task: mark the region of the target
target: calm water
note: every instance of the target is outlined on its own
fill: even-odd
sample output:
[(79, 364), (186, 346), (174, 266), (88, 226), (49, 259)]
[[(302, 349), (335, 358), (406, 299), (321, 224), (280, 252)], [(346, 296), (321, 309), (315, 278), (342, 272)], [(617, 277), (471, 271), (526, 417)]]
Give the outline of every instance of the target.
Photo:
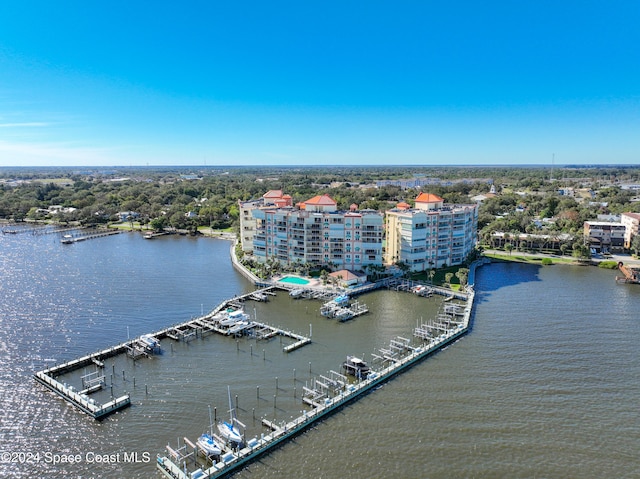
[[(56, 235), (0, 235), (0, 409), (0, 443), (2, 450), (40, 453), (40, 461), (29, 464), (0, 464), (0, 477), (158, 478), (153, 461), (169, 442), (174, 448), (185, 436), (193, 440), (209, 426), (207, 406), (215, 407), (219, 418), (227, 409), (227, 384), (238, 397), (239, 417), (248, 427), (249, 436), (261, 433), (260, 416), (282, 421), (300, 413), (300, 390), (311, 377), (339, 367), (346, 354), (368, 355), (397, 335), (408, 337), (417, 321), (435, 316), (440, 301), (384, 291), (362, 296), (372, 313), (342, 325), (318, 316), (319, 303), (292, 300), (283, 293), (267, 304), (247, 303), (247, 311), (260, 320), (308, 334), (311, 325), (314, 343), (286, 356), (279, 341), (234, 340), (212, 336), (186, 344), (163, 341), (164, 355), (136, 362), (123, 358), (108, 360), (106, 370), (115, 395), (130, 391), (134, 406), (101, 422), (93, 421), (50, 393), (32, 379), (31, 372), (102, 348), (209, 311), (224, 299), (251, 289), (251, 285), (232, 269), (228, 259), (229, 243), (218, 240), (161, 237), (150, 242), (130, 233), (63, 246)], [(239, 478), (336, 478), (348, 474), (352, 479), (376, 477), (426, 478), (640, 477), (640, 422), (638, 418), (640, 363), (636, 339), (640, 330), (640, 287), (615, 284), (615, 272), (588, 268), (556, 266), (491, 265), (478, 270), (476, 307), (472, 333), (235, 475)], [(86, 453), (103, 455), (138, 452), (141, 463), (88, 464)], [(81, 454), (80, 464), (52, 465), (49, 460), (52, 454)], [(81, 372), (66, 378), (72, 384)]]

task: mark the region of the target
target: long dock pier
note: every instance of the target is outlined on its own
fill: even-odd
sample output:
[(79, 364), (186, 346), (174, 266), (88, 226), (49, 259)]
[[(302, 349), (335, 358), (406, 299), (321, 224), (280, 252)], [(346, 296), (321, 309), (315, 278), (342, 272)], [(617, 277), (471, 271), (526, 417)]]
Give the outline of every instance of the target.
[[(213, 462), (208, 469), (188, 472), (170, 458), (162, 455), (157, 455), (157, 468), (167, 477), (173, 479), (217, 479), (228, 475), (268, 452), (285, 441), (297, 435), (323, 418), (331, 414), (347, 404), (360, 398), (366, 393), (382, 383), (403, 372), (428, 356), (454, 342), (469, 331), (469, 327), (474, 298), (474, 293), (472, 289), (465, 297), (466, 303), (460, 323), (454, 325), (439, 336), (425, 340), (420, 347), (412, 347), (408, 345), (409, 340), (400, 337), (395, 341), (396, 351), (392, 360), (384, 363), (388, 365), (377, 371), (371, 371), (366, 378), (352, 384), (343, 384), (333, 397), (318, 395), (311, 401), (305, 401), (313, 408), (309, 411), (304, 411), (301, 416), (283, 424), (276, 424), (270, 421), (263, 421), (263, 424), (271, 430), (270, 434), (249, 440), (243, 449), (226, 454), (217, 462)], [(312, 395), (316, 392), (309, 390)]]
[(224, 328), (214, 321), (214, 316), (232, 305), (244, 301), (257, 293), (266, 294), (272, 293), (272, 287), (267, 287), (223, 302), (208, 314), (166, 328), (119, 344), (34, 373), (34, 379), (82, 411), (95, 419), (99, 420), (131, 404), (130, 394), (126, 394), (101, 405), (87, 395), (101, 388), (102, 384), (92, 384), (80, 392), (55, 378), (91, 365), (100, 368), (104, 368), (104, 360), (117, 355), (126, 354), (134, 360), (152, 355), (155, 351), (141, 340), (145, 337), (150, 336), (157, 340), (166, 339), (189, 341), (209, 333), (217, 333), (226, 336), (253, 333), (260, 339), (268, 339), (277, 336), (283, 336), (294, 340), (293, 344), (283, 345), (283, 352), (289, 353), (311, 342), (311, 338), (252, 320), (241, 328)]
[(86, 240), (104, 237), (113, 235), (118, 234), (122, 232), (121, 230), (109, 230), (107, 231), (103, 231), (91, 233), (84, 234), (79, 236), (65, 235), (61, 240), (61, 244), (71, 244)]

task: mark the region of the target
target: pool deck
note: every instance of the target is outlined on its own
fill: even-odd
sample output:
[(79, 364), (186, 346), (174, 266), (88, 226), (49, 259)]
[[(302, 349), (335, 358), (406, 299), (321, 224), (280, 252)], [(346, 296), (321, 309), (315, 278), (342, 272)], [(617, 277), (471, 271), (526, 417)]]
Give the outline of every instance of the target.
[[(295, 275), (289, 274), (285, 274), (287, 275), (273, 277), (271, 280), (272, 283), (280, 285), (284, 285), (286, 287), (302, 287), (315, 288), (322, 287), (322, 280), (315, 278), (303, 278)], [(300, 281), (282, 281), (288, 278), (298, 279)]]

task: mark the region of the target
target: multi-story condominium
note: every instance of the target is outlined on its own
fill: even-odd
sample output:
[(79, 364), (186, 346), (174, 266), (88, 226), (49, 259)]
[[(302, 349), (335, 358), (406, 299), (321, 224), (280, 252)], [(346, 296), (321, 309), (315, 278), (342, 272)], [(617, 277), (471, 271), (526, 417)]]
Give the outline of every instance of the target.
[(621, 223), (625, 226), (624, 245), (624, 249), (630, 249), (634, 237), (639, 234), (640, 217), (640, 213), (622, 213), (621, 218)]
[(255, 234), (256, 221), (252, 214), (253, 210), (266, 207), (288, 207), (292, 206), (292, 197), (283, 193), (281, 190), (271, 190), (266, 193), (260, 199), (248, 201), (239, 201), (240, 221), (240, 235), (242, 250), (249, 253), (253, 251), (253, 238)]
[(591, 250), (596, 253), (602, 253), (619, 252), (623, 250), (625, 233), (625, 226), (620, 222), (585, 221), (584, 226), (584, 235), (588, 242)]
[[(266, 262), (270, 259), (275, 259), (284, 264), (292, 264), (298, 262), (319, 266), (329, 264), (340, 269), (364, 270), (367, 265), (382, 265), (383, 217), (381, 213), (371, 210), (358, 210), (356, 205), (352, 205), (349, 211), (338, 211), (336, 202), (325, 194), (310, 199), (300, 204), (298, 209), (292, 206), (254, 207), (249, 210), (252, 218), (244, 223), (254, 230), (250, 243), (254, 257), (261, 262)], [(249, 251), (249, 243), (244, 244), (245, 231), (248, 237), (251, 229), (243, 230), (243, 249)]]
[(474, 248), (477, 240), (478, 204), (462, 205), (444, 205), (444, 200), (435, 194), (421, 193), (416, 199), (414, 208), (402, 201), (395, 208), (386, 212), (386, 240), (385, 263), (390, 264), (401, 262), (407, 265), (411, 271), (420, 271), (461, 264)]

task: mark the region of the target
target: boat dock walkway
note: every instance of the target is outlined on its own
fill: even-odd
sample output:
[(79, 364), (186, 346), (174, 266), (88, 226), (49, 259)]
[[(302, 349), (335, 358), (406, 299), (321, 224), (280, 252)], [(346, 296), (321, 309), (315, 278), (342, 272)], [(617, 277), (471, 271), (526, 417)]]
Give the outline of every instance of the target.
[[(199, 469), (190, 473), (180, 468), (180, 462), (176, 462), (170, 457), (157, 455), (157, 468), (167, 477), (173, 479), (216, 479), (227, 475), (265, 454), (281, 443), (297, 435), (321, 419), (337, 410), (346, 404), (359, 398), (380, 384), (399, 374), (430, 355), (454, 342), (468, 331), (475, 293), (471, 289), (469, 293), (460, 293), (466, 301), (460, 320), (457, 324), (451, 323), (441, 335), (424, 339), (419, 346), (411, 346), (409, 339), (400, 337), (393, 339), (387, 351), (391, 360), (382, 362), (378, 371), (373, 370), (364, 378), (355, 383), (348, 383), (345, 377), (331, 370), (328, 376), (320, 376), (314, 379), (310, 388), (304, 387), (303, 402), (311, 406), (311, 410), (303, 411), (302, 415), (288, 422), (278, 423), (263, 419), (261, 423), (270, 430), (269, 434), (251, 439), (243, 449), (227, 453), (217, 462), (211, 462), (211, 466), (205, 470)], [(456, 308), (456, 313), (449, 316), (457, 316), (460, 311)]]
[(65, 235), (61, 240), (61, 244), (71, 244), (91, 239), (100, 238), (117, 234), (122, 233), (122, 230), (108, 230), (106, 231), (102, 231), (84, 234), (79, 236)]
[(158, 340), (167, 338), (177, 341), (188, 341), (214, 333), (226, 336), (251, 335), (259, 339), (270, 339), (276, 336), (280, 336), (292, 339), (293, 343), (283, 346), (283, 352), (290, 353), (311, 342), (312, 338), (263, 323), (250, 321), (245, 325), (234, 325), (230, 327), (223, 327), (214, 320), (215, 315), (235, 304), (240, 303), (257, 293), (266, 294), (273, 294), (273, 287), (267, 287), (223, 302), (208, 314), (166, 328), (149, 335), (145, 335), (58, 365), (36, 372), (34, 378), (49, 389), (94, 418), (101, 419), (114, 412), (130, 405), (129, 393), (101, 405), (86, 395), (102, 388), (105, 382), (93, 381), (87, 386), (83, 383), (85, 390), (78, 392), (72, 387), (58, 381), (57, 377), (80, 369), (90, 365), (104, 369), (104, 360), (124, 353), (134, 360), (148, 357), (160, 351), (159, 346), (152, 348), (141, 339), (150, 336)]

